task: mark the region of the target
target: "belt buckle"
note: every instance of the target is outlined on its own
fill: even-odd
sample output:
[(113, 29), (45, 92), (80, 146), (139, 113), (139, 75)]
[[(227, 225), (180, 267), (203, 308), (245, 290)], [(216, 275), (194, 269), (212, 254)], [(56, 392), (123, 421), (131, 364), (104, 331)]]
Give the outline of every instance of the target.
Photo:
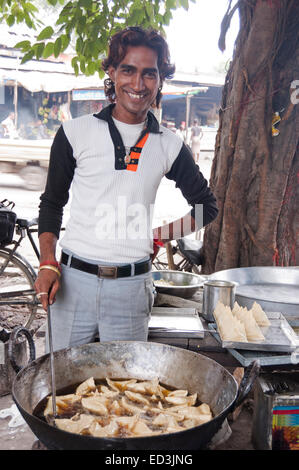
[(117, 266), (104, 266), (98, 265), (98, 277), (103, 278), (112, 279), (116, 279), (117, 277)]

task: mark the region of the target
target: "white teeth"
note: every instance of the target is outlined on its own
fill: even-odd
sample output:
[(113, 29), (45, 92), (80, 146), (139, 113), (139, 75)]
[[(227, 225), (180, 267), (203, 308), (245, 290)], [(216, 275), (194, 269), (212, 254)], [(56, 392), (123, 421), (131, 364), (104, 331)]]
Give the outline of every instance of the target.
[(139, 95), (131, 93), (128, 93), (131, 98), (136, 99), (140, 99), (144, 97), (144, 95)]

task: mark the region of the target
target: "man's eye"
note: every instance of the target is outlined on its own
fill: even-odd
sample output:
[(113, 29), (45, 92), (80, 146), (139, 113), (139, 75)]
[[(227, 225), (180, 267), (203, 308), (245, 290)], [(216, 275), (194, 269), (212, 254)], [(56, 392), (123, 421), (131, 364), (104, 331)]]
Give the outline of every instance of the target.
[(152, 79), (155, 79), (157, 75), (155, 72), (148, 72), (144, 74), (146, 75), (145, 76)]

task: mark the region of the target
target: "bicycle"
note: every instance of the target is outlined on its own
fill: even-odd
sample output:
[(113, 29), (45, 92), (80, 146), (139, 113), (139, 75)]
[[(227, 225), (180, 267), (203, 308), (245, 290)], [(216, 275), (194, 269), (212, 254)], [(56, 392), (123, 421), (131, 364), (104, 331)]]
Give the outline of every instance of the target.
[(9, 244), (0, 245), (0, 325), (4, 330), (3, 335), (6, 329), (11, 329), (20, 325), (27, 329), (32, 327), (34, 320), (38, 319), (37, 312), (41, 306), (34, 289), (34, 285), (37, 275), (36, 271), (28, 261), (17, 251), (26, 236), (29, 240), (38, 261), (40, 256), (32, 235), (38, 231), (37, 226), (38, 222), (37, 218), (30, 220), (17, 218), (15, 225), (15, 233), (20, 238), (12, 240)]
[(160, 249), (153, 262), (153, 268), (157, 270), (162, 270), (166, 269), (190, 272), (197, 274), (201, 273), (200, 267), (203, 262), (202, 248), (203, 242), (199, 240), (195, 240), (186, 238), (181, 238), (165, 244), (164, 249)]

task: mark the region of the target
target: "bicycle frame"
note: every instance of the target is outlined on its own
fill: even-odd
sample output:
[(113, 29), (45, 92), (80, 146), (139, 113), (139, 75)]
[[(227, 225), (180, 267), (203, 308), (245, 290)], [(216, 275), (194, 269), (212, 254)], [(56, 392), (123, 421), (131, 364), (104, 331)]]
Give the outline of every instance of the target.
[[(29, 240), (38, 260), (40, 258), (40, 254), (32, 236), (32, 233), (36, 233), (37, 229), (32, 228), (29, 226), (23, 226), (24, 220), (22, 219), (17, 219), (16, 224), (16, 232), (19, 236), (18, 240), (13, 240), (10, 245), (14, 245), (12, 249), (6, 247), (0, 248), (0, 252), (5, 252), (8, 256), (6, 262), (3, 263), (0, 270), (0, 275), (2, 275), (9, 264), (9, 263), (13, 261), (14, 257), (18, 259), (19, 262), (24, 264), (31, 274), (32, 278), (36, 278), (36, 273), (34, 269), (30, 263), (17, 252), (17, 250), (20, 246), (23, 239), (28, 236)], [(35, 294), (34, 289), (28, 289), (24, 290), (18, 290), (6, 292), (1, 293), (0, 305), (23, 305), (25, 300), (8, 300), (14, 297), (21, 297), (31, 296)], [(38, 305), (38, 301), (36, 299), (32, 300), (26, 300), (26, 305), (31, 305), (33, 306)]]

